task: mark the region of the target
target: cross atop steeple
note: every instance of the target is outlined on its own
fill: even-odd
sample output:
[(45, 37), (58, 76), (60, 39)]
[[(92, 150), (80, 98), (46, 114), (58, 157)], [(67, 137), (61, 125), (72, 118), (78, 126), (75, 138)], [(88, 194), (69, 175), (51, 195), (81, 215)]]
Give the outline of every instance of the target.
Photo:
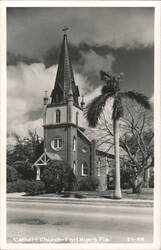
[(65, 36), (66, 34), (69, 29), (69, 27), (68, 29), (65, 25), (64, 28), (62, 30), (64, 33)]

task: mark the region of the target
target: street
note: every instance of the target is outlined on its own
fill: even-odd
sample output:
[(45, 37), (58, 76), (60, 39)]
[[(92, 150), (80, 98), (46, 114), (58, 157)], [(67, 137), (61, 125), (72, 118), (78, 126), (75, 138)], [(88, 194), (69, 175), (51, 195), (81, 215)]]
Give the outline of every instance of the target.
[(80, 204), (62, 202), (56, 201), (58, 202), (12, 201), (7, 201), (7, 235), (8, 243), (62, 243), (66, 242), (75, 243), (140, 243), (151, 243), (153, 239), (153, 207), (121, 206), (118, 204), (109, 204), (111, 205), (93, 203), (91, 204)]

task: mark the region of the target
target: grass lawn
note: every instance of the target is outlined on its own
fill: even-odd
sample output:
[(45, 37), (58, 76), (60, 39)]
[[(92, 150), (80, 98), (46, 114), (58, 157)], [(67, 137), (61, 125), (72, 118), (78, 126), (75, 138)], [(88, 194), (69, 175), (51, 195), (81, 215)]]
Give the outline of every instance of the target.
[[(80, 191), (62, 192), (62, 193), (58, 195), (59, 194), (52, 194), (54, 193), (48, 194), (44, 194), (39, 196), (52, 197), (56, 196), (58, 197), (67, 198), (72, 197), (81, 199), (82, 198), (103, 198), (108, 199), (113, 197), (114, 190), (108, 190), (106, 191), (99, 192), (97, 191)], [(151, 188), (143, 188), (141, 194), (132, 194), (132, 190), (130, 189), (126, 190), (122, 190), (122, 197), (125, 199), (134, 199), (149, 200), (153, 200), (153, 189)]]

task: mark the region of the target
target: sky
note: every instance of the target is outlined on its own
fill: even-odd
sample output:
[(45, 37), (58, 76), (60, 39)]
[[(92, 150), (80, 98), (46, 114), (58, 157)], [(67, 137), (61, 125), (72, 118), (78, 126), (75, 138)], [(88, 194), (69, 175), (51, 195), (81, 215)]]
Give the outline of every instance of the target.
[(133, 90), (138, 91), (146, 95), (150, 98), (153, 98), (154, 77), (154, 9), (146, 7), (103, 7), (73, 7), (62, 8), (50, 7), (43, 8), (37, 7), (33, 8), (29, 7), (25, 8), (16, 7), (12, 8), (7, 8), (7, 114), (8, 136), (15, 132), (22, 136), (27, 136), (27, 129), (35, 129), (42, 136), (42, 121), (43, 99), (44, 91), (47, 90), (49, 96), (54, 86), (60, 47), (63, 37), (62, 28), (65, 26), (69, 27), (68, 35), (68, 39), (76, 83), (79, 87), (81, 95), (85, 95), (86, 103), (98, 94), (103, 83), (100, 80), (99, 74), (100, 70), (117, 73), (125, 73), (119, 87), (124, 91)]

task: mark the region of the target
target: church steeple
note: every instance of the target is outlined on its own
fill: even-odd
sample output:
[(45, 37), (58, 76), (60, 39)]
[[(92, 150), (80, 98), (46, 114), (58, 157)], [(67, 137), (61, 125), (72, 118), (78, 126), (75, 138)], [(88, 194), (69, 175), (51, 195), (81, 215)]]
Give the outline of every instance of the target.
[(57, 104), (60, 103), (66, 103), (70, 92), (74, 95), (73, 96), (74, 105), (78, 106), (79, 105), (78, 103), (79, 91), (78, 87), (75, 83), (70, 55), (69, 49), (67, 36), (66, 32), (68, 29), (69, 28), (64, 28), (63, 30), (64, 32), (59, 59), (59, 61), (57, 73), (55, 82), (55, 86), (51, 94), (51, 99), (52, 97), (51, 103)]

